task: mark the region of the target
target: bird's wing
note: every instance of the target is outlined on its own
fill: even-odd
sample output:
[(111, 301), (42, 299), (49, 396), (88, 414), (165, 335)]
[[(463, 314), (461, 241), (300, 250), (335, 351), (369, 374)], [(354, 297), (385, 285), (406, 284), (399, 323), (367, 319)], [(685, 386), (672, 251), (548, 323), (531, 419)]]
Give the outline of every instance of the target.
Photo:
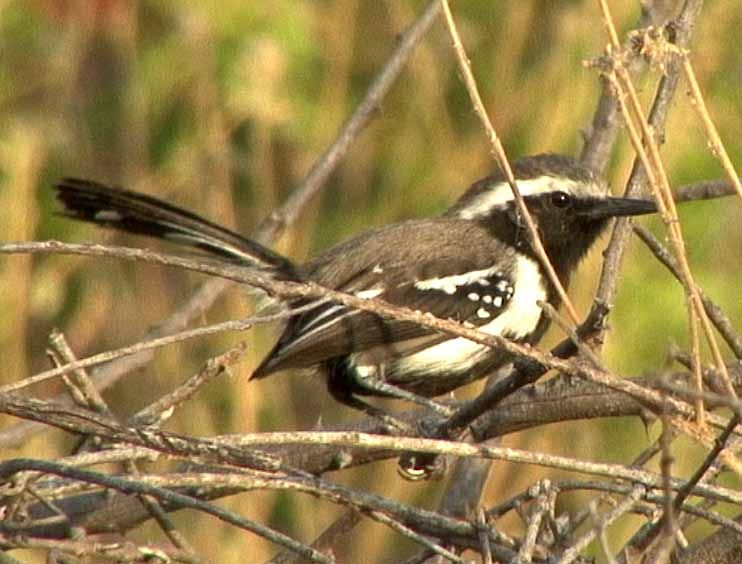
[[(480, 326), (490, 322), (506, 308), (513, 295), (512, 276), (489, 261), (464, 258), (459, 254), (451, 256), (444, 250), (443, 254), (416, 261), (412, 264), (390, 258), (380, 260), (365, 270), (353, 273), (338, 289), (366, 299), (378, 299), (443, 318)], [(421, 349), (447, 338), (412, 322), (387, 319), (368, 312), (352, 309), (337, 303), (325, 303), (292, 319), (275, 347), (253, 375), (258, 378), (286, 368), (308, 367), (338, 356), (383, 348), (389, 354), (409, 354), (409, 343)]]

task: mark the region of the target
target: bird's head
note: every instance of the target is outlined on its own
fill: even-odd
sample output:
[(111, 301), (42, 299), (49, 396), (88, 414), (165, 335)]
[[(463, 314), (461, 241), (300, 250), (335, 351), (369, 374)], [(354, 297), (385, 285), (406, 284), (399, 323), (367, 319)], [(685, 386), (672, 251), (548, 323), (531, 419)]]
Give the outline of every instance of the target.
[[(541, 240), (555, 268), (567, 276), (606, 228), (611, 218), (652, 213), (657, 209), (652, 201), (611, 197), (605, 184), (591, 170), (572, 158), (554, 154), (541, 154), (520, 159), (513, 164), (513, 171), (517, 186), (538, 229)], [(446, 216), (481, 222), (491, 227), (498, 237), (520, 247), (529, 244), (527, 230), (513, 196), (512, 191), (503, 174), (499, 173), (474, 183), (446, 213)]]

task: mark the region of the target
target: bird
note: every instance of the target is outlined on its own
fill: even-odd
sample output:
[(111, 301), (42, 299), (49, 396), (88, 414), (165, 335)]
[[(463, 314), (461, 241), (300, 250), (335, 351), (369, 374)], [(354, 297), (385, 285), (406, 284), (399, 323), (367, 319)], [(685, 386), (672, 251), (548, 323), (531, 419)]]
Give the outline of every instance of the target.
[[(559, 307), (560, 298), (537, 255), (504, 173), (497, 171), (471, 185), (447, 210), (436, 216), (403, 221), (364, 231), (299, 264), (248, 238), (190, 212), (153, 197), (87, 180), (67, 177), (54, 186), (65, 216), (136, 234), (146, 235), (198, 248), (218, 258), (254, 268), (275, 279), (313, 282), (331, 289), (424, 312), (524, 344), (536, 345), (551, 323), (541, 304)], [(314, 302), (308, 298), (292, 298), (285, 306), (301, 310), (290, 316), (274, 346), (250, 376), (256, 380), (287, 369), (320, 368), (330, 394), (341, 403), (377, 416), (385, 413), (363, 400), (362, 396), (380, 396), (407, 400), (438, 409), (442, 406), (432, 399), (486, 376), (513, 359), (505, 351), (432, 330), (409, 321), (393, 319), (326, 300)], [(654, 213), (657, 207), (649, 200), (612, 197), (598, 175), (575, 159), (552, 152), (519, 158), (512, 168), (519, 191), (535, 223), (547, 255), (562, 285), (567, 288), (578, 265), (614, 218)]]

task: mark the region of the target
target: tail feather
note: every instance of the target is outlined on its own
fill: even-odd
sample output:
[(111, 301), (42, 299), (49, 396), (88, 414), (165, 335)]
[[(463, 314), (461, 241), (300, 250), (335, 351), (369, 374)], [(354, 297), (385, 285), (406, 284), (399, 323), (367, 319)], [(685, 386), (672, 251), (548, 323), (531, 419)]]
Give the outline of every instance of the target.
[(255, 242), (185, 210), (153, 197), (104, 185), (93, 181), (71, 178), (65, 178), (55, 186), (58, 200), (64, 206), (63, 214), (76, 219), (127, 232), (154, 237), (197, 248), (218, 256), (254, 266), (258, 268), (275, 271), (291, 278), (295, 277), (293, 264), (286, 258)]

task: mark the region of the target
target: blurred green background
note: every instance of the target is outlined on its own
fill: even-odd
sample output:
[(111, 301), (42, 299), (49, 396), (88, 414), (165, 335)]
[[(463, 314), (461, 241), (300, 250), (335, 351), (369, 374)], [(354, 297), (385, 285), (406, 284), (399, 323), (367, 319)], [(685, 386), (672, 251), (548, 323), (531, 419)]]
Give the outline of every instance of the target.
[[(398, 36), (425, 6), (424, 1), (246, 1), (0, 0), (0, 232), (3, 240), (108, 241), (146, 243), (57, 218), (50, 185), (63, 175), (88, 177), (149, 192), (248, 233), (293, 190), (360, 100), (393, 49)], [(275, 246), (297, 260), (367, 227), (440, 211), (470, 184), (493, 169), (488, 147), (460, 81), (444, 26), (438, 21), (418, 49), (373, 122), (357, 140), (324, 191)], [(596, 2), (523, 0), (499, 2), (453, 1), (453, 9), (488, 109), (511, 157), (549, 150), (577, 155), (600, 93), (598, 77), (581, 63), (600, 54), (607, 40)], [(49, 367), (44, 352), (49, 330), (61, 327), (79, 357), (136, 342), (177, 307), (204, 278), (166, 269), (70, 256), (13, 257), (0, 260), (0, 350), (6, 365), (2, 383), (14, 382)], [(334, 404), (312, 374), (281, 375), (247, 385), (247, 377), (274, 337), (274, 329), (250, 333), (251, 350), (232, 378), (213, 384), (176, 414), (166, 428), (196, 435), (310, 428), (318, 421), (345, 421), (357, 415)], [(667, 370), (666, 355), (671, 342), (688, 347), (683, 291), (640, 245), (633, 244), (627, 257), (605, 356), (607, 365), (628, 376)], [(708, 0), (695, 35), (692, 59), (710, 111), (734, 163), (742, 163), (742, 51), (738, 45), (742, 6), (738, 0)], [(739, 327), (742, 311), (739, 289), (742, 211), (737, 199), (683, 205), (682, 224), (696, 278)], [(657, 435), (656, 425), (646, 430), (638, 420), (577, 422), (507, 437), (505, 444), (596, 460), (627, 463)], [(205, 360), (245, 336), (226, 335), (161, 349), (150, 367), (127, 376), (104, 395), (122, 417), (149, 403), (198, 369)], [(223, 502), (243, 514), (309, 542), (339, 515), (339, 508), (301, 495), (262, 493), (238, 496)], [(681, 86), (668, 125), (663, 154), (673, 185), (723, 176)], [(262, 561), (276, 550), (263, 541), (193, 512), (175, 516), (200, 553), (215, 561)], [(396, 477), (394, 461), (343, 473), (332, 478), (432, 509), (443, 484), (407, 484)], [(394, 562), (414, 548), (380, 525), (366, 521), (348, 538), (340, 561)], [(494, 502), (553, 472), (498, 463), (489, 482), (485, 504)], [(52, 430), (1, 456), (57, 457), (73, 443), (70, 438)], [(206, 324), (249, 314), (251, 299), (235, 287), (199, 320)], [(600, 252), (594, 252), (571, 290), (580, 312), (587, 311), (599, 266)], [(633, 153), (623, 133), (613, 154), (608, 179), (616, 192), (627, 178)], [(620, 30), (629, 30), (639, 18), (639, 2), (610, 2)], [(677, 464), (688, 473), (703, 451), (685, 440), (676, 445)], [(613, 531), (612, 546), (619, 547), (633, 525), (629, 518)], [(645, 100), (652, 96), (657, 72), (637, 83)], [(163, 539), (149, 524), (133, 533), (137, 539)], [(36, 390), (46, 396), (60, 390), (54, 383)], [(664, 239), (660, 222), (646, 221)], [(553, 330), (544, 346), (561, 337)], [(31, 561), (41, 554), (17, 553)]]

